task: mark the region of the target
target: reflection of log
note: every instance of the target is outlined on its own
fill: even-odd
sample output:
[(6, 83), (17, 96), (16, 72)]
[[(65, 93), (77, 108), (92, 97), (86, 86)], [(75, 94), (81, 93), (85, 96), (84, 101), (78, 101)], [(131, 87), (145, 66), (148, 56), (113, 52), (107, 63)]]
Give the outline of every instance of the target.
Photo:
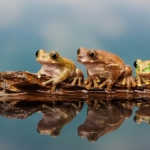
[(49, 78), (45, 76), (40, 77), (39, 79), (35, 74), (23, 71), (19, 71), (21, 72), (4, 72), (0, 73), (0, 101), (13, 101), (18, 99), (21, 100), (26, 100), (43, 101), (64, 100), (69, 100), (69, 101), (73, 100), (96, 99), (100, 100), (107, 99), (129, 99), (146, 98), (150, 98), (150, 86), (137, 87), (133, 89), (133, 90), (129, 92), (126, 88), (125, 86), (122, 86), (116, 83), (113, 87), (112, 92), (109, 93), (105, 92), (105, 89), (96, 89), (86, 90), (84, 86), (72, 86), (68, 81), (64, 82), (61, 83), (57, 85), (57, 88), (55, 93), (50, 93), (51, 85), (46, 86), (42, 86), (42, 82), (48, 80)]

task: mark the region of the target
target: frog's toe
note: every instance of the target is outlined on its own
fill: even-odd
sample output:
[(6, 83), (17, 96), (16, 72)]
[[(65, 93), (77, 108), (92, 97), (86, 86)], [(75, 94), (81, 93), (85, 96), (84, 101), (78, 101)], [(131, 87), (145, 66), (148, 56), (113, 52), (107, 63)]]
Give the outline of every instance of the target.
[(103, 82), (99, 85), (99, 88), (101, 88), (108, 84), (108, 81), (107, 80)]
[(126, 78), (126, 82), (125, 80), (127, 87), (127, 89), (130, 90), (133, 88), (131, 87), (136, 87), (136, 83), (133, 77), (131, 76), (127, 76)]
[(135, 80), (136, 78), (136, 84), (138, 87), (142, 87), (141, 78), (138, 76), (136, 76)]
[(92, 82), (90, 82), (85, 86), (87, 90), (90, 90), (92, 85)]
[(136, 84), (135, 80), (132, 80), (132, 87), (136, 87), (137, 84)]
[(122, 82), (120, 83), (123, 85), (127, 84), (126, 83), (126, 78), (123, 78)]
[(141, 77), (142, 82), (146, 84), (147, 85), (149, 85), (150, 84), (149, 80), (148, 80), (143, 77)]
[(98, 81), (94, 79), (93, 81), (94, 85), (94, 88), (98, 88), (99, 86), (97, 82)]
[(72, 86), (73, 84), (73, 86), (77, 84), (78, 86), (82, 86), (82, 82), (83, 78), (81, 77), (75, 77), (71, 84)]
[(89, 78), (88, 78), (84, 80), (84, 83), (85, 85), (89, 83), (90, 82)]
[(76, 85), (76, 83), (78, 79), (78, 77), (75, 77), (72, 82), (71, 84), (72, 86)]
[(81, 86), (82, 86), (82, 83), (83, 79), (84, 78), (80, 77), (78, 79), (78, 85)]
[(91, 81), (92, 83), (94, 88), (98, 88), (99, 86), (99, 84), (101, 80), (98, 78), (100, 77), (94, 76), (91, 77)]
[(45, 81), (44, 83), (43, 81), (42, 86), (46, 86), (47, 85)]
[(55, 93), (56, 91), (56, 84), (53, 84), (51, 89), (51, 93)]
[(89, 89), (87, 90), (91, 89), (92, 85), (94, 88), (99, 88), (100, 79), (96, 76), (92, 76), (92, 77), (87, 78), (84, 82), (86, 89)]
[(53, 79), (50, 79), (50, 80), (43, 82), (42, 85), (45, 86), (50, 83), (53, 82)]
[(137, 83), (138, 88), (139, 87), (142, 87), (142, 84), (141, 83)]

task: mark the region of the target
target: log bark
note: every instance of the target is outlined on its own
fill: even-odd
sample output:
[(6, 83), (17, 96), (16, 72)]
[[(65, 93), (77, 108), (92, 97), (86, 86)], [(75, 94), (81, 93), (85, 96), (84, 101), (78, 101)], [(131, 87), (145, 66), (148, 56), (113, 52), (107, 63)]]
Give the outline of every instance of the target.
[(90, 99), (97, 100), (111, 100), (115, 99), (119, 100), (119, 99), (123, 100), (140, 99), (149, 99), (150, 97), (150, 86), (148, 85), (144, 85), (141, 87), (136, 87), (131, 90), (133, 91), (128, 91), (126, 87), (121, 85), (116, 82), (113, 87), (111, 92), (107, 92), (106, 93), (105, 88), (99, 89), (94, 89), (88, 90), (87, 91), (83, 84), (83, 86), (72, 86), (69, 81), (61, 82), (61, 83), (57, 85), (56, 92), (52, 94), (50, 90), (52, 85), (44, 86), (41, 83), (50, 79), (51, 78), (43, 75), (40, 79), (36, 74), (25, 71), (9, 71), (7, 72), (1, 72), (0, 75), (0, 101), (10, 102), (19, 100), (20, 101), (58, 101), (56, 100), (63, 101), (77, 101)]

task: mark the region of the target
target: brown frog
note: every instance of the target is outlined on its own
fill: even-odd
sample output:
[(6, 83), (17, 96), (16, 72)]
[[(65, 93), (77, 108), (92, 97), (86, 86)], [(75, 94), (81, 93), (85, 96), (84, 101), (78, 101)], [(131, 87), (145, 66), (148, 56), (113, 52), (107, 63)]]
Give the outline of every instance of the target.
[(70, 60), (61, 56), (60, 56), (58, 52), (54, 51), (48, 52), (50, 53), (45, 52), (45, 50), (41, 49), (36, 52), (36, 61), (40, 63), (42, 66), (42, 67), (37, 73), (38, 77), (39, 77), (44, 74), (51, 77), (51, 79), (47, 81), (42, 83), (44, 87), (45, 86), (48, 84), (52, 83), (52, 85), (51, 92), (55, 92), (55, 91), (57, 84), (70, 78), (73, 78), (73, 80), (71, 84), (74, 85), (77, 83), (80, 87), (82, 85), (82, 81), (84, 77), (82, 71), (80, 69), (76, 68), (75, 64)]
[[(136, 87), (136, 83), (134, 80), (132, 76), (132, 70), (130, 66), (125, 64), (121, 58), (116, 55), (109, 52), (107, 52), (103, 50), (93, 50), (95, 49), (87, 50), (86, 48), (82, 47), (77, 50), (78, 57), (77, 55), (77, 59), (80, 64), (81, 63), (86, 66), (87, 70), (88, 77), (84, 82), (87, 90), (91, 89), (92, 83), (94, 86), (94, 88), (101, 88), (107, 85), (106, 91), (110, 92), (112, 88), (112, 86), (117, 80), (119, 77), (121, 80), (121, 84), (123, 85), (127, 85), (127, 87), (130, 91), (131, 87)], [(101, 79), (105, 79), (102, 83)]]

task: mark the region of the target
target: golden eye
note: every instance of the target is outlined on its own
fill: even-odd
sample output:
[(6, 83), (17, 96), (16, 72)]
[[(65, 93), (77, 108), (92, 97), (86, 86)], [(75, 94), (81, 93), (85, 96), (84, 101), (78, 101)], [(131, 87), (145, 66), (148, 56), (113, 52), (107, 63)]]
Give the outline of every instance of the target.
[(97, 53), (96, 52), (92, 50), (93, 51), (89, 51), (88, 53), (88, 57), (91, 59), (96, 59), (97, 57)]
[(51, 52), (50, 57), (55, 60), (57, 60), (59, 58), (59, 54), (56, 52)]
[(78, 56), (80, 52), (80, 47), (77, 51)]
[(38, 57), (39, 53), (39, 49), (36, 53), (36, 57)]

